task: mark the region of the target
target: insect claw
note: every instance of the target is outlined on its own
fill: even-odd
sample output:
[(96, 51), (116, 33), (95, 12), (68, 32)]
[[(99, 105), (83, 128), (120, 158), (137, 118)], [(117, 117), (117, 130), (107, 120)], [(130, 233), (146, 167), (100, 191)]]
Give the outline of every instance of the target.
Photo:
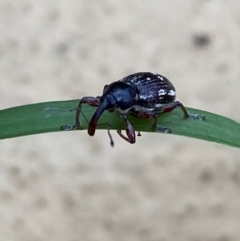
[(159, 132), (167, 134), (168, 133), (172, 133), (172, 129), (170, 128), (158, 125), (157, 124), (156, 128)]
[(197, 114), (189, 114), (188, 118), (195, 120), (204, 120), (207, 118), (205, 116)]
[(77, 126), (75, 125), (62, 125), (61, 127), (60, 125), (60, 130), (70, 131), (73, 130), (77, 129)]

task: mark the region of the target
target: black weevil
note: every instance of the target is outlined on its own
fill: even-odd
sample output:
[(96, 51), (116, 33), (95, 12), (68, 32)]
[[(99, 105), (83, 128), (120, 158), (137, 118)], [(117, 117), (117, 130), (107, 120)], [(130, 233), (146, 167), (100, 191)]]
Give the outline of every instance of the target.
[[(125, 77), (104, 87), (102, 96), (98, 97), (83, 97), (80, 101), (76, 113), (76, 128), (80, 126), (79, 116), (80, 116), (82, 104), (86, 103), (97, 108), (97, 109), (90, 121), (88, 128), (88, 133), (91, 137), (94, 135), (99, 118), (105, 110), (112, 112), (114, 111), (124, 119), (126, 127), (126, 136), (121, 133), (121, 129), (116, 131), (123, 139), (132, 144), (136, 142), (135, 130), (127, 118), (126, 114), (129, 113), (140, 118), (153, 118), (154, 120), (152, 127), (157, 130), (164, 133), (170, 133), (171, 129), (170, 128), (158, 125), (158, 119), (157, 114), (171, 111), (177, 107), (180, 107), (184, 114), (184, 118), (190, 118), (204, 121), (205, 117), (197, 114), (189, 114), (182, 103), (178, 101), (175, 101), (176, 97), (176, 90), (172, 83), (165, 77), (159, 74), (148, 72), (138, 72)], [(108, 129), (108, 133), (111, 141), (111, 146), (115, 145)]]

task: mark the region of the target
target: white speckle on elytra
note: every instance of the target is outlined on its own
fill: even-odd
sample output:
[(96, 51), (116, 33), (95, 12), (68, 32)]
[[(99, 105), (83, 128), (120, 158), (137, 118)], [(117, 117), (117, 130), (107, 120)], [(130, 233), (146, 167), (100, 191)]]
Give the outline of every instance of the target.
[(155, 108), (163, 107), (163, 106), (167, 104), (163, 104), (157, 103), (156, 105), (155, 103)]
[(134, 105), (136, 106), (133, 106), (133, 108), (135, 111), (142, 112), (150, 112), (154, 111), (155, 108), (146, 108), (138, 105)]
[(130, 79), (133, 81), (136, 81), (138, 78), (138, 76), (134, 76)]
[(176, 96), (176, 92), (174, 90), (170, 90), (168, 93), (168, 95), (172, 96)]
[(146, 100), (148, 97), (149, 96), (141, 95), (140, 93), (139, 98), (139, 99)]
[(158, 75), (157, 76), (160, 80), (164, 81), (164, 78), (162, 76)]
[(161, 96), (166, 94), (166, 91), (164, 89), (161, 89), (158, 91), (158, 95)]

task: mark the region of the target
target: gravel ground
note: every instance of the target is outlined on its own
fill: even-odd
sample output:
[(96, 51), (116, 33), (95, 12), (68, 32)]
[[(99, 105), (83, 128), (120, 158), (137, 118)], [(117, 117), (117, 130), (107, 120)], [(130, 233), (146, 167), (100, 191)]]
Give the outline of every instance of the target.
[[(135, 145), (129, 145), (112, 132), (116, 146), (111, 149), (106, 131), (97, 131), (93, 139), (84, 132), (54, 133), (3, 140), (0, 145), (0, 238), (5, 241), (140, 241), (238, 241), (240, 236), (240, 151), (233, 148), (183, 137), (144, 133)], [(221, 114), (240, 121), (240, 113), (236, 110), (240, 103), (239, 95), (240, 83), (240, 2), (232, 0), (176, 0), (162, 1), (152, 0), (143, 2), (134, 0), (123, 1), (43, 0), (39, 1), (23, 0), (0, 0), (0, 109), (18, 105), (55, 100), (76, 99), (86, 95), (100, 95), (104, 85), (131, 73), (141, 71), (154, 71), (167, 76), (174, 84), (178, 92), (178, 99), (188, 106)]]

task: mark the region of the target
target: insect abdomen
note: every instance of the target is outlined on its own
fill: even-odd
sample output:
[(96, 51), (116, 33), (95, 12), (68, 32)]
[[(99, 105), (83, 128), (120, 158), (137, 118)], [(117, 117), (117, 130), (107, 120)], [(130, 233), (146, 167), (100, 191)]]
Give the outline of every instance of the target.
[(176, 97), (176, 92), (174, 87), (170, 81), (165, 77), (158, 74), (154, 74), (149, 72), (141, 72), (131, 76), (131, 75), (124, 79), (123, 81), (129, 82), (133, 84), (137, 89), (139, 93), (139, 101), (138, 99), (139, 104), (143, 107), (151, 108), (156, 106), (156, 104), (165, 104), (170, 103), (174, 101)]

